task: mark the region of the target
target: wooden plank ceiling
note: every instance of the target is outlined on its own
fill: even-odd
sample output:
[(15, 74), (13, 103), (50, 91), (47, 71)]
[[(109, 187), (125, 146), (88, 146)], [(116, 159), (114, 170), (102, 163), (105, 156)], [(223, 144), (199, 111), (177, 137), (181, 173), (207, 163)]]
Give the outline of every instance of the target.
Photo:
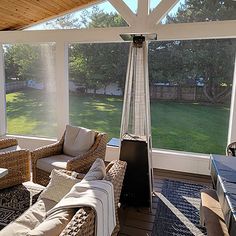
[(54, 17), (68, 13), (87, 5), (91, 3), (97, 2), (97, 0), (0, 0), (0, 30), (18, 30), (26, 27), (35, 23), (45, 21)]

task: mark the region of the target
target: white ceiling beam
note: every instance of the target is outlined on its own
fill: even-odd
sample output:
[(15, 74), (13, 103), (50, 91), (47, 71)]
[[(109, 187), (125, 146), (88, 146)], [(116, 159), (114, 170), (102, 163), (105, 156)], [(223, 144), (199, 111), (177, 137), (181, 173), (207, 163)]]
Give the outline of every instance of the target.
[(59, 43), (63, 42), (67, 43), (67, 42), (71, 43), (76, 42), (86, 43), (91, 42), (91, 43), (96, 42), (117, 42), (122, 41), (119, 34), (132, 32), (129, 27), (113, 27), (109, 28), (98, 28), (80, 29), (58, 30), (45, 30), (23, 31), (0, 31), (0, 44), (22, 43), (33, 43), (54, 42)]
[(161, 1), (151, 13), (149, 17), (149, 24), (155, 25), (159, 23), (167, 14), (179, 1), (180, 0), (163, 0), (165, 1)]
[(136, 16), (131, 10), (125, 3), (125, 2), (122, 1), (124, 0), (108, 0), (119, 13), (122, 17), (128, 24), (130, 26), (134, 25), (136, 21)]
[(190, 23), (168, 24), (160, 24), (156, 26), (157, 37), (159, 41), (172, 40), (191, 40), (198, 39), (231, 38), (236, 38), (236, 20), (230, 20), (228, 21), (218, 21), (206, 22)]
[(158, 41), (177, 40), (211, 39), (216, 38), (236, 38), (236, 19), (231, 21), (222, 21), (208, 22), (190, 23), (170, 24), (162, 25), (160, 24), (154, 27), (147, 28), (138, 26), (132, 27), (124, 27), (102, 28), (94, 28), (75, 30), (51, 30), (29, 31), (0, 31), (0, 44), (23, 43), (62, 42), (69, 43), (78, 42), (82, 43), (97, 42), (120, 42), (124, 41), (120, 38), (120, 34), (157, 33)]

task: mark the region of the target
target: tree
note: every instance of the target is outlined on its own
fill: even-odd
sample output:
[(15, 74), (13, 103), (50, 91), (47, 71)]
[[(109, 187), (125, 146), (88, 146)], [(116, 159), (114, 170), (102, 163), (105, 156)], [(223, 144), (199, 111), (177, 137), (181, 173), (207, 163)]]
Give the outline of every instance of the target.
[(24, 44), (17, 44), (13, 45), (6, 45), (5, 48), (4, 56), (5, 60), (5, 68), (6, 78), (8, 79), (13, 78), (17, 78), (21, 80), (35, 79), (39, 80), (40, 72), (39, 73), (40, 67), (40, 48), (37, 46), (30, 45)]
[[(200, 78), (204, 78), (204, 92), (209, 101), (213, 103), (224, 101), (230, 93), (232, 83), (234, 63), (236, 44), (236, 39), (225, 39), (221, 40), (200, 40), (182, 41), (162, 42), (161, 45), (152, 51), (152, 55), (157, 54), (153, 56), (161, 59), (156, 59), (156, 63), (152, 67), (151, 74), (152, 80), (159, 69), (158, 75), (161, 76), (161, 79), (170, 80), (179, 86), (184, 83), (186, 83), (189, 79), (193, 81)], [(166, 23), (173, 23), (194, 22), (205, 21), (226, 20), (235, 19), (236, 6), (236, 2), (228, 0), (224, 1), (214, 0), (186, 0), (184, 4), (181, 5), (176, 14), (167, 16), (167, 20)]]
[[(95, 94), (97, 89), (103, 87), (106, 94), (106, 87), (111, 83), (117, 83), (123, 89), (124, 85), (124, 81), (126, 70), (127, 59), (128, 53), (128, 45), (125, 43), (98, 43), (94, 44), (90, 43), (88, 44), (75, 44), (71, 45), (69, 52), (70, 78), (77, 83), (86, 87), (86, 89), (93, 89)], [(83, 27), (89, 28), (96, 27), (106, 27), (125, 26), (126, 24), (124, 20), (116, 13), (106, 13), (100, 10), (94, 6), (92, 12), (84, 11), (82, 15), (82, 23)]]

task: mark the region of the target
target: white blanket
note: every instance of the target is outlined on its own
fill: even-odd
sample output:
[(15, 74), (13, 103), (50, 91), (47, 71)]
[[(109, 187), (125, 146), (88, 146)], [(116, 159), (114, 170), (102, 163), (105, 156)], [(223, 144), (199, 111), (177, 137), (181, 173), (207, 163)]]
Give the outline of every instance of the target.
[(63, 209), (73, 208), (77, 208), (82, 206), (86, 206), (91, 207), (95, 210), (96, 214), (96, 235), (101, 236), (110, 236), (115, 228), (116, 222), (115, 215), (115, 211), (114, 192), (112, 183), (108, 181), (104, 180), (97, 180), (93, 181), (82, 181), (78, 183), (73, 186), (69, 193), (62, 198), (60, 202), (47, 212), (47, 216)]

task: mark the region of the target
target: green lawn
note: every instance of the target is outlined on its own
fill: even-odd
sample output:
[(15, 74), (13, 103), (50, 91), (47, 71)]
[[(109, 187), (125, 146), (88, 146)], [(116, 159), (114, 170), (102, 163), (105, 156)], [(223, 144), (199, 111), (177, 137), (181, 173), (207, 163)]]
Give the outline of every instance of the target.
[[(168, 149), (207, 153), (224, 153), (227, 139), (229, 112), (229, 108), (224, 106), (193, 104), (185, 103), (167, 102), (153, 101), (151, 104), (152, 128), (152, 135), (153, 147), (165, 148)], [(8, 132), (12, 134), (22, 134), (52, 137), (56, 135), (55, 112), (53, 104), (54, 101), (49, 99), (46, 95), (39, 92), (33, 92), (28, 91), (13, 93), (7, 95), (7, 112)], [(110, 137), (119, 137), (122, 105), (122, 99), (115, 97), (88, 97), (90, 96), (81, 97), (74, 95), (70, 95), (70, 122), (74, 125), (82, 126), (107, 132)]]

